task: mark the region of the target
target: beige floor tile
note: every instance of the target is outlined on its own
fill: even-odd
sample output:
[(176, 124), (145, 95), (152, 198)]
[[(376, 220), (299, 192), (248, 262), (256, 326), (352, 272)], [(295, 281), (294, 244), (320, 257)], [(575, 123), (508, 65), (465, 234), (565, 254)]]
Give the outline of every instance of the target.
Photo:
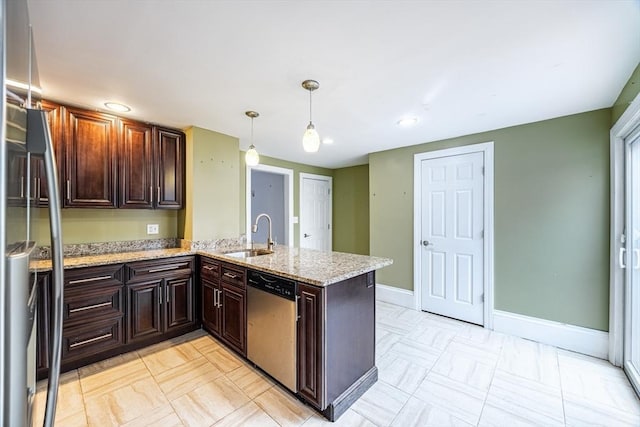
[(247, 365), (243, 365), (225, 375), (232, 381), (248, 396), (253, 399), (275, 385), (273, 381), (261, 374), (255, 369)]
[(176, 412), (185, 426), (210, 426), (249, 402), (250, 400), (243, 392), (228, 379), (223, 376), (216, 380), (203, 385), (176, 399), (171, 402)]
[(152, 375), (156, 376), (166, 371), (177, 367), (202, 356), (200, 352), (195, 349), (195, 347), (188, 342), (182, 342), (168, 348), (160, 349), (159, 351), (138, 353), (141, 354), (142, 359)]
[(222, 347), (214, 351), (205, 353), (204, 356), (208, 359), (210, 363), (223, 372), (228, 373), (242, 366), (245, 362), (240, 359), (230, 351)]
[(165, 404), (155, 410), (149, 414), (145, 414), (121, 426), (123, 427), (184, 427), (180, 419), (173, 409), (172, 404)]
[(410, 397), (410, 395), (394, 387), (383, 381), (379, 380), (352, 405), (351, 409), (368, 419), (378, 426), (389, 426)]
[(280, 426), (259, 407), (253, 402), (249, 402), (249, 403), (238, 409), (226, 416), (221, 420), (214, 424), (214, 427), (236, 427), (240, 426), (245, 427), (276, 427)]
[(93, 398), (87, 399), (85, 403), (88, 421), (90, 426), (107, 426), (122, 425), (139, 417), (146, 416), (153, 414), (155, 410), (168, 402), (164, 395), (151, 376), (116, 390), (101, 395)]
[(120, 356), (79, 369), (80, 381), (85, 400), (95, 398), (114, 391), (141, 380), (151, 378), (151, 374), (142, 360), (134, 353), (130, 353), (126, 355)]
[(329, 421), (320, 414), (316, 413), (303, 424), (303, 427), (378, 427), (370, 421), (353, 410), (349, 409), (340, 417), (334, 422)]
[[(77, 369), (61, 375), (59, 383), (56, 411), (56, 424), (61, 423), (65, 419), (70, 419), (66, 422), (79, 425), (77, 421), (70, 420), (77, 420), (83, 417), (85, 413), (83, 395), (79, 379)], [(41, 425), (44, 419), (48, 381), (42, 381), (37, 384), (37, 392), (34, 403), (34, 425)]]
[(393, 421), (392, 426), (395, 427), (441, 427), (445, 426), (454, 427), (471, 427), (472, 425), (461, 420), (455, 417), (450, 413), (446, 411), (422, 401), (412, 396)]
[(87, 427), (89, 424), (84, 409), (81, 411), (60, 419), (56, 416), (55, 426), (60, 427)]
[(141, 359), (135, 351), (116, 356), (105, 360), (82, 367), (77, 370), (80, 378), (83, 378), (98, 373), (102, 373), (108, 370), (122, 366)]
[(274, 386), (253, 400), (259, 406), (272, 418), (280, 425), (286, 427), (300, 426), (308, 419), (312, 416), (314, 412), (304, 404), (293, 397), (287, 392), (283, 390), (278, 386)]
[(169, 400), (174, 400), (179, 397), (206, 383), (213, 381), (224, 374), (204, 357), (200, 358), (186, 362), (174, 368), (164, 371), (155, 377), (156, 381)]
[(221, 345), (216, 339), (209, 335), (205, 335), (189, 340), (189, 341), (200, 353), (204, 354), (221, 348)]

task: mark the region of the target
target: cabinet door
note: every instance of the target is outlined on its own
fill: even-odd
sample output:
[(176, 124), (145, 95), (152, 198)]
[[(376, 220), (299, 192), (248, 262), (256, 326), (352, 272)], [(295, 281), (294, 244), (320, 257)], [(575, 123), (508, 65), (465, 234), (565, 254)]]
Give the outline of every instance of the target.
[(173, 329), (183, 326), (195, 323), (194, 306), (193, 281), (191, 276), (178, 277), (165, 279), (165, 294), (166, 316), (166, 325), (165, 332), (169, 332)]
[(13, 150), (11, 145), (7, 151), (8, 156), (7, 163), (8, 167), (7, 182), (7, 202), (9, 206), (26, 206), (27, 194), (27, 180), (29, 179), (27, 167), (27, 152), (20, 150)]
[(298, 344), (298, 391), (305, 399), (321, 408), (323, 404), (322, 399), (322, 347), (323, 343), (322, 336), (322, 288), (306, 285), (300, 283), (298, 287), (299, 297)]
[(120, 191), (119, 200), (119, 208), (152, 208), (155, 190), (153, 179), (153, 154), (152, 127), (135, 121), (120, 119), (119, 140), (119, 173), (119, 187)]
[(116, 117), (104, 114), (96, 113), (71, 108), (67, 108), (64, 137), (64, 148), (65, 164), (63, 184), (65, 194), (64, 201), (64, 207), (79, 207), (112, 208), (116, 207), (116, 151), (117, 136)]
[(221, 311), (221, 338), (243, 355), (246, 353), (246, 336), (245, 331), (246, 323), (245, 300), (245, 292), (223, 282), (220, 287), (221, 293), (220, 297)]
[(216, 294), (218, 290), (218, 285), (206, 279), (201, 279), (201, 298), (202, 322), (205, 329), (214, 334), (219, 335), (220, 333), (220, 320), (219, 311), (215, 303), (216, 298)]
[(155, 203), (155, 207), (164, 209), (179, 209), (183, 207), (185, 163), (185, 143), (184, 134), (173, 130), (160, 128), (156, 128), (155, 133), (155, 147), (156, 181), (157, 193)]
[(133, 342), (139, 340), (148, 338), (162, 334), (162, 328), (161, 309), (163, 294), (162, 278), (157, 280), (145, 282), (137, 284), (131, 284), (127, 286), (127, 292), (128, 296), (127, 301), (128, 310), (127, 333), (128, 342)]
[[(46, 101), (42, 101), (41, 108), (46, 111), (47, 121), (49, 125), (50, 134), (54, 150), (54, 154), (59, 171), (62, 171), (59, 148), (61, 143), (60, 126), (62, 110), (61, 106)], [(42, 157), (34, 158), (33, 167), (36, 173), (33, 194), (35, 199), (36, 205), (41, 207), (48, 206), (48, 201), (49, 197), (47, 179), (44, 161)]]

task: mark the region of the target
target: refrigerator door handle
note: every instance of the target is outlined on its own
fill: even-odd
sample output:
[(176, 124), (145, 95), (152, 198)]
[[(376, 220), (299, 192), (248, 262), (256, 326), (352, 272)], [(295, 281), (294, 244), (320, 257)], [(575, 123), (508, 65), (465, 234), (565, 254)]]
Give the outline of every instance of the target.
[(63, 253), (61, 231), (60, 196), (54, 151), (49, 128), (47, 121), (46, 114), (43, 110), (27, 109), (28, 139), (27, 143), (29, 151), (43, 154), (49, 195), (49, 216), (51, 240), (52, 280), (52, 322), (50, 334), (49, 353), (50, 366), (44, 426), (49, 427), (54, 425), (59, 383), (62, 349), (63, 303)]

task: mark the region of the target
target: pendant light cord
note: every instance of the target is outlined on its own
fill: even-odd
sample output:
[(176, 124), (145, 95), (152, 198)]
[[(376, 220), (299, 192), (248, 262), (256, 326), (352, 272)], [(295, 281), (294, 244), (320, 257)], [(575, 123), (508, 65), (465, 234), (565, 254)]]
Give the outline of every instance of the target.
[(254, 138), (253, 139), (254, 132), (253, 125), (254, 119), (255, 118), (251, 117), (251, 146), (253, 146)]
[(310, 98), (310, 124), (312, 124), (312, 90), (309, 90)]

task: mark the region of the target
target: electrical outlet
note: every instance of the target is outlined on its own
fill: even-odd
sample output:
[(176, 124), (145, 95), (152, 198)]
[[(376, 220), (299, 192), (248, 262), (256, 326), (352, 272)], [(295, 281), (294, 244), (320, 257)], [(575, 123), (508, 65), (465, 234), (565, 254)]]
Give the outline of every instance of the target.
[(158, 234), (159, 232), (159, 224), (147, 224), (147, 234)]

